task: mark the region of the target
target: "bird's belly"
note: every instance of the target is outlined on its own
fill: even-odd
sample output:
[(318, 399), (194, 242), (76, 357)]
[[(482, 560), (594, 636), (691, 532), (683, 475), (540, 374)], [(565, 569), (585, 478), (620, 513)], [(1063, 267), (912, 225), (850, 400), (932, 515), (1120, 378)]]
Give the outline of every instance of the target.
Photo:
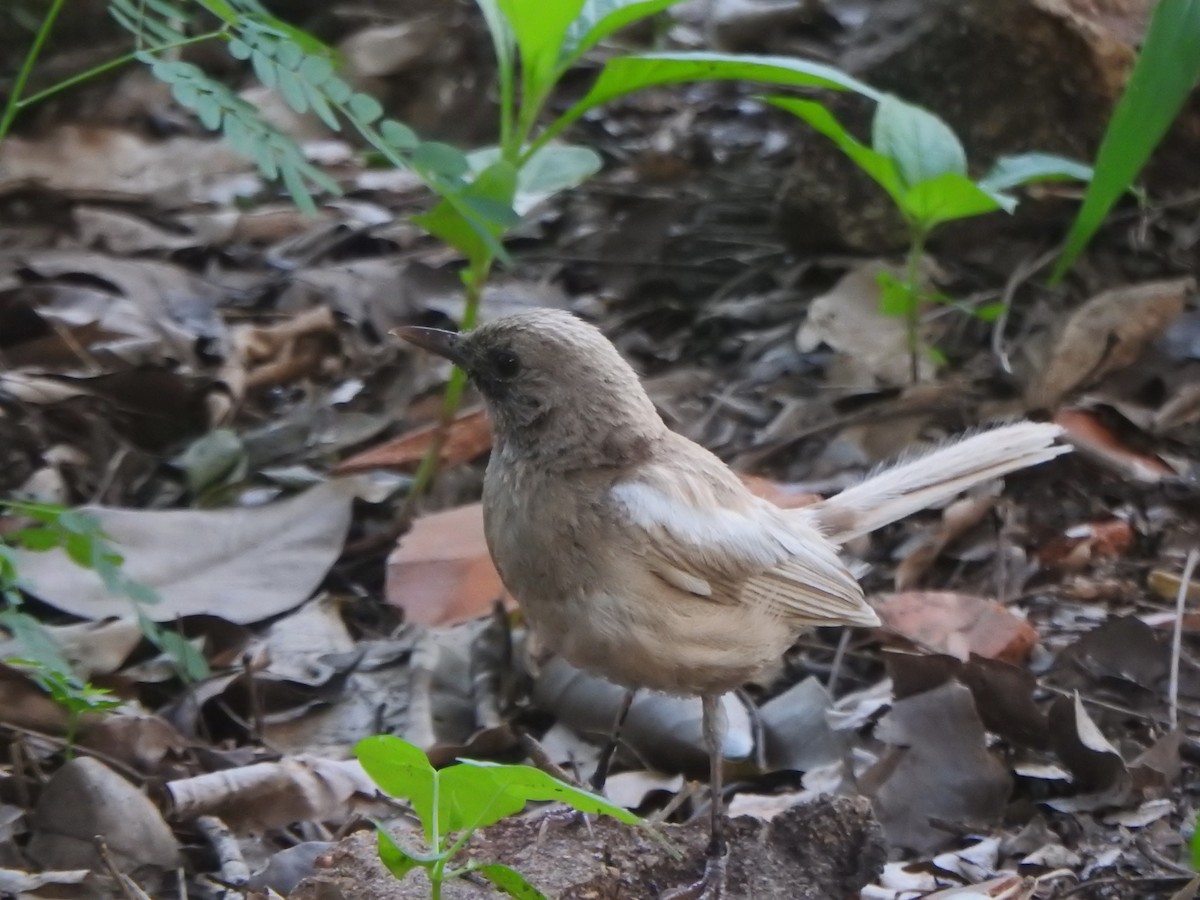
[(540, 643), (564, 657), (572, 665), (627, 687), (647, 688), (675, 694), (723, 693), (741, 686), (777, 660), (796, 638), (795, 630), (769, 615), (755, 609), (682, 596), (665, 604), (630, 603), (630, 599), (594, 593), (573, 602), (556, 603), (543, 610), (534, 605), (526, 611)]

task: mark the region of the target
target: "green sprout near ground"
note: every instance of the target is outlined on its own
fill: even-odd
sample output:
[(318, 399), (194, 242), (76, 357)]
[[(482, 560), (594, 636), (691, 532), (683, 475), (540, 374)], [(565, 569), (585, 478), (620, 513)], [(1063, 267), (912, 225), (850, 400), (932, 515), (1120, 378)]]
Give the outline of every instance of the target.
[(446, 881), (473, 874), (485, 879), (507, 895), (528, 900), (542, 900), (543, 895), (513, 868), (499, 863), (481, 863), (475, 860), (459, 861), (457, 857), (478, 830), (520, 812), (530, 800), (561, 802), (583, 813), (608, 815), (628, 824), (640, 823), (638, 817), (601, 797), (567, 784), (534, 767), (466, 760), (439, 770), (434, 768), (420, 748), (391, 735), (363, 739), (354, 750), (365, 771), (386, 794), (406, 800), (422, 824), (427, 849), (422, 851), (402, 846), (381, 827), (379, 831), (379, 851), (382, 862), (398, 879), (418, 867), (424, 870), (430, 882), (432, 898), (439, 900)]

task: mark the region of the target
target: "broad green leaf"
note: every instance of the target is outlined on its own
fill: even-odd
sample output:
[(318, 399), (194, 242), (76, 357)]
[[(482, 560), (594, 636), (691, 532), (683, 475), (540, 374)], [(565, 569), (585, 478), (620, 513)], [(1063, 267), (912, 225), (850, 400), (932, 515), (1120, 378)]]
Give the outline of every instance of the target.
[(909, 187), (945, 174), (966, 175), (967, 168), (965, 152), (959, 139), (945, 122), (927, 110), (900, 100), (892, 95), (884, 95), (878, 106), (872, 122), (872, 148), (894, 161), (904, 183)]
[(479, 769), (486, 773), (510, 796), (526, 801), (552, 801), (564, 803), (584, 813), (609, 815), (627, 824), (638, 824), (641, 820), (631, 812), (610, 802), (604, 798), (560, 781), (538, 769), (522, 765), (506, 765), (482, 761), (463, 759), (460, 765)]
[(377, 827), (379, 859), (395, 878), (402, 878), (410, 871), (422, 863), (410, 855), (392, 839), (390, 835), (381, 827)]
[(498, 0), (498, 4), (512, 28), (520, 54), (525, 100), (544, 97), (557, 78), (557, 69), (567, 30), (580, 11), (583, 0)]
[(437, 774), (424, 753), (414, 745), (393, 736), (377, 736), (364, 739), (355, 746), (355, 755), (374, 782), (387, 794), (407, 800), (422, 823), (427, 840), (432, 842), (434, 785)]
[(504, 209), (510, 209), (516, 186), (516, 171), (509, 163), (498, 161), (482, 172), (457, 196), (457, 205), (449, 198), (444, 198), (428, 212), (412, 217), (415, 223), (465, 254), (470, 261), (477, 264), (494, 255), (501, 236), (511, 221), (499, 220), (487, 212), (487, 208), (502, 204)]
[(519, 872), (507, 866), (500, 864), (481, 865), (473, 869), (506, 894), (519, 900), (548, 900), (545, 896), (525, 879)]
[(1016, 207), (1015, 199), (1002, 194), (988, 193), (964, 175), (949, 172), (923, 181), (908, 189), (900, 199), (901, 211), (913, 222), (926, 231), (940, 223), (980, 215), (1001, 209), (1010, 212)]
[(1094, 173), (1092, 167), (1074, 160), (1052, 154), (1038, 153), (1029, 153), (1020, 155), (1000, 158), (989, 173), (977, 183), (985, 191), (1002, 191), (1030, 183), (1067, 180), (1090, 181)]
[(901, 205), (904, 189), (896, 165), (892, 159), (863, 144), (853, 137), (825, 106), (817, 102), (783, 97), (769, 97), (767, 101), (796, 115), (832, 141), (863, 171), (878, 183), (892, 198), (897, 205)]
[[(522, 216), (537, 204), (555, 194), (579, 185), (601, 169), (602, 161), (598, 153), (590, 148), (581, 146), (553, 143), (541, 148), (522, 164), (518, 172), (517, 187), (512, 206), (518, 216)], [(473, 152), (467, 157), (472, 171), (480, 171), (500, 158), (500, 148), (493, 147)]]
[(832, 66), (790, 57), (745, 55), (714, 52), (663, 52), (620, 56), (608, 61), (588, 93), (556, 120), (537, 141), (543, 145), (589, 110), (635, 91), (662, 85), (707, 81), (738, 80), (778, 86), (823, 88), (852, 91), (877, 101), (883, 94)]
[(570, 25), (565, 36), (563, 50), (564, 63), (569, 64), (605, 38), (628, 25), (656, 14), (681, 1), (679, 0), (585, 0), (580, 13)]
[(447, 833), (486, 827), (521, 811), (525, 805), (525, 799), (513, 795), (488, 770), (457, 763), (438, 772), (439, 820)]
[(1114, 203), (1133, 183), (1200, 78), (1200, 0), (1161, 0), (1154, 8), (1139, 56), (1105, 133), (1095, 163), (1095, 175), (1065, 242), (1064, 250), (1051, 276), (1051, 283), (1058, 281), (1070, 268), (1102, 223)]

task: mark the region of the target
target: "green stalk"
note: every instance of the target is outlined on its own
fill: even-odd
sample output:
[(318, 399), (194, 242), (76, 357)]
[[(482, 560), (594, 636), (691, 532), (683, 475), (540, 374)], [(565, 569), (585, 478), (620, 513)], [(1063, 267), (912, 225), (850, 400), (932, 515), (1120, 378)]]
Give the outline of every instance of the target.
[(16, 77), (0, 120), (0, 142), (4, 139), (9, 131), (20, 107), (20, 98), (42, 49), (66, 0), (53, 0)]
[[(438, 426), (429, 449), (420, 463), (409, 491), (403, 512), (404, 519), (415, 513), (415, 506), (429, 486), (437, 472), (441, 453), (447, 439), (449, 427), (460, 408), (468, 379), (466, 372), (455, 366), (444, 391)], [(484, 289), (495, 258), (489, 255), (471, 265), (464, 279), (466, 290), (466, 301), (461, 326), (462, 331), (471, 330), (475, 326)]]
[[(70, 77), (26, 98), (22, 99), (16, 104), (18, 109), (37, 103), (53, 95), (106, 72), (137, 60), (137, 51), (116, 58)], [(225, 35), (226, 29), (220, 29), (157, 47), (153, 52), (160, 53), (185, 47)]]
[(923, 257), (927, 231), (919, 227), (913, 227), (912, 238), (906, 262), (905, 283), (909, 296), (909, 302), (905, 312), (906, 335), (910, 358), (910, 382), (916, 384), (919, 380), (919, 355), (921, 346), (919, 329), (922, 293), (920, 283), (920, 264)]

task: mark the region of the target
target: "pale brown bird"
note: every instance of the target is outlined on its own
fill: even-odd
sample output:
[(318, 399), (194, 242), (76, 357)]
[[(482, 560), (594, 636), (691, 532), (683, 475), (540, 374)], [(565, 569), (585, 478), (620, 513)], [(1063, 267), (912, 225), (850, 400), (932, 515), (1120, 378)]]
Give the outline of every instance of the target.
[(495, 441), (483, 488), (487, 544), (505, 586), (515, 596), (539, 642), (576, 666), (628, 687), (701, 696), (712, 779), (712, 837), (703, 881), (674, 896), (720, 897), (724, 880), (725, 849), (721, 809), (721, 750), (724, 725), (720, 696), (751, 679), (780, 657), (804, 630), (815, 626), (880, 624), (857, 582), (838, 555), (837, 544), (948, 498), (981, 481), (1048, 460), (1070, 448), (1055, 444), (1058, 426), (1023, 422), (983, 432), (891, 468), (816, 506), (789, 511), (757, 498), (717, 456), (665, 426), (634, 371), (600, 331), (564, 311), (536, 310), (506, 316), (464, 334), (407, 326), (394, 333), (465, 368), (483, 396), (492, 420)]

